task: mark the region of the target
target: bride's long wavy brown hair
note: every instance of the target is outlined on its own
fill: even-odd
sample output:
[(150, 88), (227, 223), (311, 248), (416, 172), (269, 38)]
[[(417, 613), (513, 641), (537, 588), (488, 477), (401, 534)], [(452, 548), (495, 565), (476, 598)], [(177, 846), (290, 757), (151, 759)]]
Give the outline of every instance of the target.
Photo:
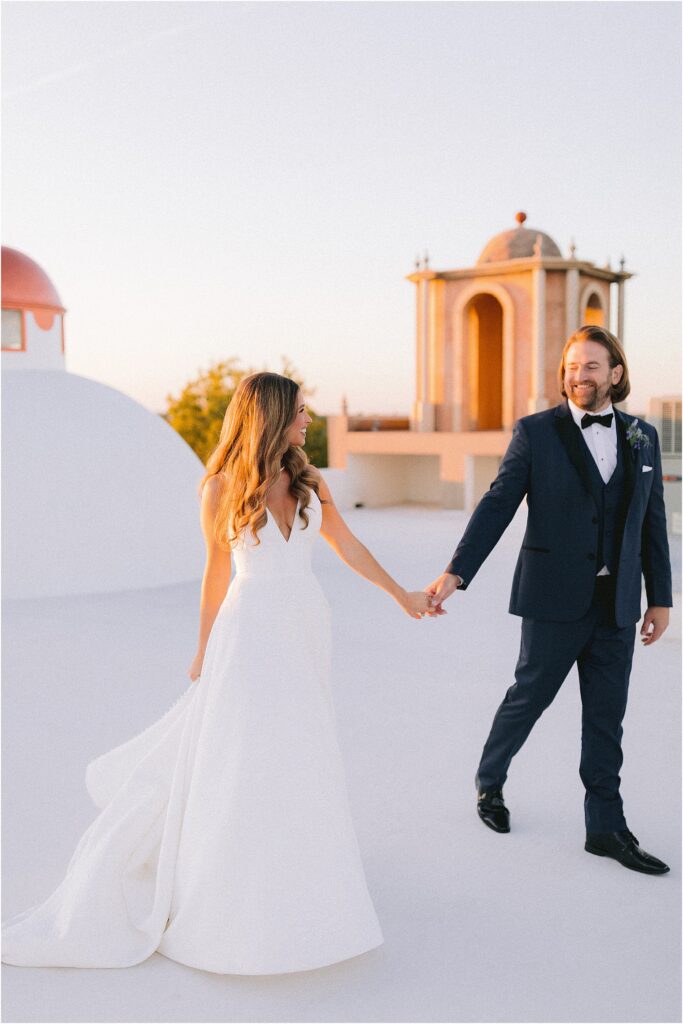
[(288, 430), (297, 415), (299, 386), (290, 378), (271, 372), (258, 372), (241, 379), (226, 412), (217, 445), (207, 461), (205, 474), (200, 484), (200, 495), (208, 479), (219, 475), (222, 484), (214, 526), (214, 537), (222, 548), (232, 545), (242, 530), (249, 527), (259, 544), (258, 532), (266, 523), (266, 497), (270, 488), (278, 478), (282, 469), (287, 471), (291, 480), (289, 491), (299, 500), (298, 513), (306, 528), (309, 521), (307, 510), (312, 489), (319, 498), (317, 481), (303, 447), (291, 445), (286, 438)]

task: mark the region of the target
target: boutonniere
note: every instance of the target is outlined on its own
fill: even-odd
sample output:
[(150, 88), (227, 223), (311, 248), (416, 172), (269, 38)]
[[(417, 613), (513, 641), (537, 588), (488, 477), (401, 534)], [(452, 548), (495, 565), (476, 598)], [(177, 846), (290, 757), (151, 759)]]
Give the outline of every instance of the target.
[(648, 436), (638, 426), (638, 419), (634, 419), (628, 428), (626, 434), (626, 438), (630, 446), (634, 450), (640, 450), (649, 447), (651, 442)]

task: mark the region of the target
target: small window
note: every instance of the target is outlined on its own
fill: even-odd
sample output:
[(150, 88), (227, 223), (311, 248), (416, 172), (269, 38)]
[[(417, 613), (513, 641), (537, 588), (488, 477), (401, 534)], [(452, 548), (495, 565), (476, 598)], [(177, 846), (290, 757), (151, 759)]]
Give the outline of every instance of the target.
[(1, 329), (2, 339), (2, 350), (22, 350), (22, 313), (20, 310), (8, 309), (2, 309), (2, 325)]

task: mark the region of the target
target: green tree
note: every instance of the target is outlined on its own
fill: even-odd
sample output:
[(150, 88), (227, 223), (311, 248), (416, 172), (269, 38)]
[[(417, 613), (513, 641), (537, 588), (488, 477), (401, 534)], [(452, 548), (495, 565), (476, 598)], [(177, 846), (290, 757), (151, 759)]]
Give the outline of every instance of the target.
[(327, 467), (328, 463), (327, 440), (327, 423), (326, 418), (318, 415), (309, 408), (309, 412), (313, 421), (309, 426), (307, 430), (307, 437), (305, 449), (311, 463), (318, 468), (322, 468)]
[(164, 417), (192, 448), (205, 464), (216, 445), (225, 413), (237, 386), (247, 372), (239, 367), (235, 358), (213, 364), (207, 371), (200, 371), (198, 378), (185, 385), (177, 398), (167, 394), (167, 407)]
[[(163, 416), (205, 463), (217, 444), (225, 413), (239, 383), (243, 377), (254, 371), (250, 369), (242, 369), (235, 358), (214, 363), (205, 371), (200, 371), (196, 379), (187, 383), (178, 396), (167, 395), (167, 408)], [(313, 421), (308, 428), (306, 450), (312, 463), (320, 468), (327, 465), (326, 419), (317, 415), (309, 408)], [(281, 373), (295, 380), (306, 396), (312, 393), (304, 384), (295, 368), (287, 358), (283, 356)]]

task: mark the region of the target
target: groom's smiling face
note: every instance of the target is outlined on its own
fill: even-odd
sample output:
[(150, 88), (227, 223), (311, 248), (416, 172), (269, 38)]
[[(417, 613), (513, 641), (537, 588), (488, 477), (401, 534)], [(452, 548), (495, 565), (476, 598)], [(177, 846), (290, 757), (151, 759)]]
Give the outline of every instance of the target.
[(577, 406), (585, 410), (596, 412), (607, 406), (611, 400), (611, 388), (619, 382), (623, 373), (623, 368), (621, 364), (611, 368), (609, 353), (605, 347), (597, 342), (587, 340), (574, 342), (566, 352), (564, 384), (567, 395)]

